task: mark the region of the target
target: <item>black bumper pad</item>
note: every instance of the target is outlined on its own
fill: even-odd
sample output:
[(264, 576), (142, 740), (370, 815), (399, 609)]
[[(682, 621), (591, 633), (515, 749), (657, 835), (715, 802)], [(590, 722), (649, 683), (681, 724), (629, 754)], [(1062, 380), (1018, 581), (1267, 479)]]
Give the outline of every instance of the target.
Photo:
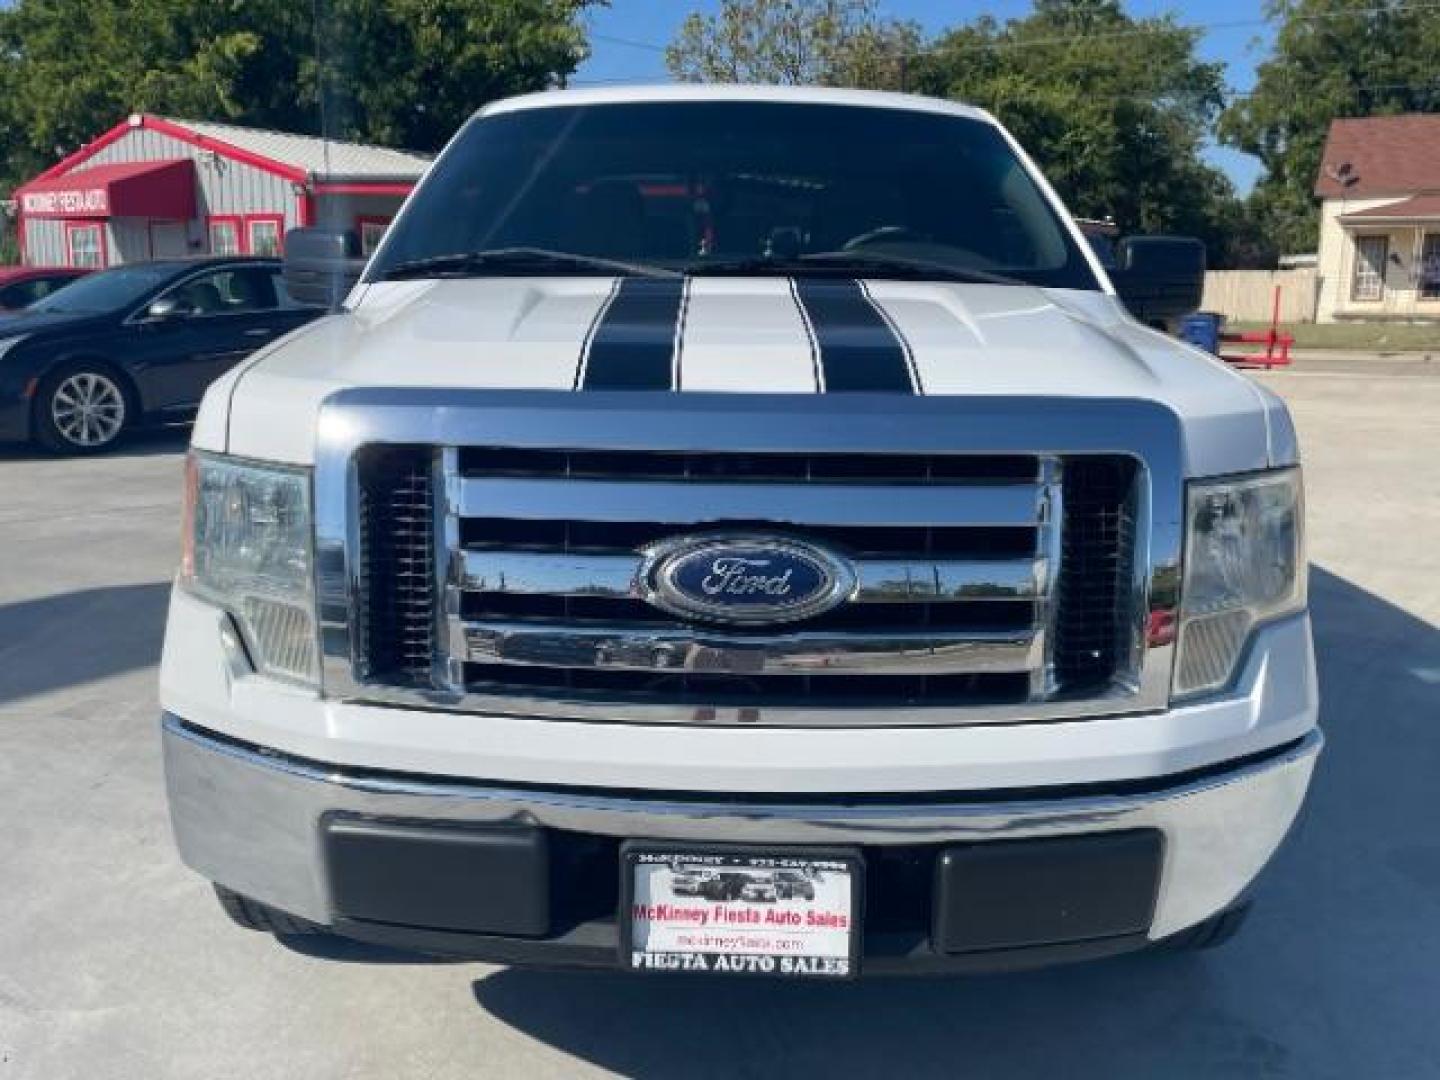
[(947, 848), (939, 854), (936, 866), (932, 940), (935, 951), (949, 954), (1086, 941), (1144, 933), (1152, 923), (1163, 861), (1163, 836), (1158, 830), (1134, 830), (1051, 838), (986, 842)]
[(540, 937), (550, 932), (550, 860), (548, 838), (544, 829), (512, 826), (457, 826), (423, 823), (378, 821), (338, 816), (327, 819), (322, 829), (325, 860), (335, 914), (348, 918), (402, 926), (520, 937)]

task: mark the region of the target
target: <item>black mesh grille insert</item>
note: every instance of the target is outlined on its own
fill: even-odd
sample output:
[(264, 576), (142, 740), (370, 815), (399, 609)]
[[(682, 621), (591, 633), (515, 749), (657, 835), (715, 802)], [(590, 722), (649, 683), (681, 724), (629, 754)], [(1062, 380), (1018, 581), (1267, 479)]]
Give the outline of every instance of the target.
[(567, 698), (649, 704), (731, 707), (830, 707), (838, 709), (880, 705), (888, 707), (999, 704), (1023, 702), (1029, 686), (1028, 674), (858, 675), (662, 673), (580, 668), (469, 663), (465, 665), (467, 687), (474, 692), (503, 694), (517, 690), (544, 693), (563, 692)]
[(459, 469), (463, 476), (519, 477), (577, 479), (581, 478), (636, 481), (681, 480), (773, 483), (817, 482), (824, 483), (953, 483), (1034, 481), (1038, 474), (1038, 458), (1023, 455), (805, 454), (771, 453), (675, 453), (644, 451), (548, 450), (476, 447), (459, 450)]
[[(1025, 601), (874, 603), (847, 605), (812, 618), (785, 624), (785, 630), (804, 631), (887, 630), (891, 631), (944, 630), (1026, 630), (1035, 624), (1035, 604)], [(569, 625), (583, 625), (588, 622), (678, 628), (689, 624), (639, 599), (625, 598), (470, 592), (461, 597), (461, 614), (468, 620), (495, 620), (552, 621)], [(724, 625), (726, 635), (743, 636), (748, 633), (767, 635), (776, 632), (774, 627), (747, 628), (743, 626)]]
[(434, 601), (435, 587), (433, 477), (433, 451), (423, 447), (366, 447), (357, 457), (361, 551), (360, 586), (366, 601), (361, 621), (361, 644), (367, 676), (408, 685), (429, 683), (434, 644)]
[(1106, 683), (1114, 674), (1125, 653), (1133, 613), (1129, 601), (1133, 570), (1136, 516), (1135, 495), (1136, 463), (1130, 458), (1108, 456), (1067, 458), (1063, 474), (1064, 521), (1054, 661), (1060, 687), (1067, 692), (1095, 689)]

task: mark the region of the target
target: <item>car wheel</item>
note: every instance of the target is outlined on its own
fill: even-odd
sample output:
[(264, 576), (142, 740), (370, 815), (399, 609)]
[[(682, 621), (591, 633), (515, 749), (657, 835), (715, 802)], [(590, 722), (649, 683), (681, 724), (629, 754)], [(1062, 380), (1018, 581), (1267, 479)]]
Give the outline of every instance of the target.
[(112, 448), (133, 420), (134, 407), (130, 393), (122, 378), (102, 365), (82, 363), (67, 366), (49, 375), (41, 383), (36, 400), (35, 434), (37, 441), (53, 452), (72, 455), (100, 453)]

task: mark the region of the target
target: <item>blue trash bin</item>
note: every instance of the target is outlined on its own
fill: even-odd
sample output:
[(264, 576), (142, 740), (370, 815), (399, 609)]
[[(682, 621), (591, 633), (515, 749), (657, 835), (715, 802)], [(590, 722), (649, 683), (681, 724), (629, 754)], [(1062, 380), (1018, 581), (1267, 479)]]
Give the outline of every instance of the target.
[(1181, 323), (1179, 336), (1182, 340), (1205, 350), (1215, 355), (1219, 355), (1220, 339), (1223, 316), (1217, 313), (1199, 312), (1184, 318)]

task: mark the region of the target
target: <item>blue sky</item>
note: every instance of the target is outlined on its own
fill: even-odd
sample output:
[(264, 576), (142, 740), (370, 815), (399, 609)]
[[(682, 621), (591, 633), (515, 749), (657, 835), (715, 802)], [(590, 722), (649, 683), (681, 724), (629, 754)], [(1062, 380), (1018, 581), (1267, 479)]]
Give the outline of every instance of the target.
[[(1202, 0), (1183, 4), (1158, 0), (1127, 0), (1125, 7), (1135, 17), (1173, 12), (1184, 25), (1209, 25), (1199, 49), (1204, 59), (1225, 62), (1228, 84), (1235, 90), (1246, 91), (1253, 83), (1255, 66), (1266, 55), (1272, 35), (1269, 27), (1259, 24), (1261, 6), (1254, 0)], [(721, 0), (611, 0), (611, 7), (593, 12), (589, 18), (592, 33), (664, 46), (690, 11), (714, 12)], [(1000, 19), (1022, 15), (1030, 9), (1029, 0), (1001, 0), (987, 4), (966, 3), (953, 0), (881, 0), (882, 14), (916, 21), (932, 32), (988, 13)], [(667, 80), (662, 53), (601, 39), (592, 40), (592, 57), (576, 74), (575, 80)], [(1255, 158), (1216, 146), (1207, 155), (1226, 172), (1241, 191), (1248, 191), (1261, 169)]]

